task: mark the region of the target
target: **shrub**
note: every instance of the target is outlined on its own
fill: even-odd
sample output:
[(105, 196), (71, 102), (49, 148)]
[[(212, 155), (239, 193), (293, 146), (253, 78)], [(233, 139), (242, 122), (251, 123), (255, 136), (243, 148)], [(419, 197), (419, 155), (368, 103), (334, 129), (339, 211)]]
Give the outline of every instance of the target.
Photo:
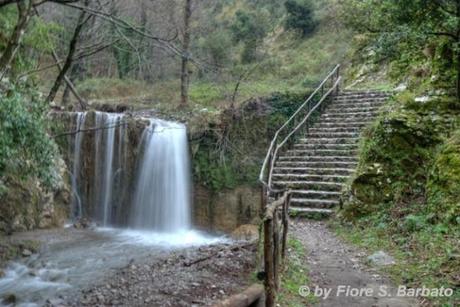
[(288, 0), (285, 2), (285, 6), (287, 13), (287, 17), (285, 25), (285, 30), (293, 30), (300, 31), (304, 37), (305, 37), (312, 33), (316, 26), (316, 22), (314, 16), (314, 9), (312, 3), (308, 0)]
[(23, 180), (33, 177), (37, 177), (44, 186), (52, 187), (55, 182), (55, 177), (54, 164), (57, 153), (57, 147), (54, 142), (48, 135), (46, 131), (46, 123), (43, 109), (40, 104), (32, 98), (30, 103), (27, 103), (26, 96), (14, 91), (8, 96), (0, 95), (0, 183), (10, 176)]

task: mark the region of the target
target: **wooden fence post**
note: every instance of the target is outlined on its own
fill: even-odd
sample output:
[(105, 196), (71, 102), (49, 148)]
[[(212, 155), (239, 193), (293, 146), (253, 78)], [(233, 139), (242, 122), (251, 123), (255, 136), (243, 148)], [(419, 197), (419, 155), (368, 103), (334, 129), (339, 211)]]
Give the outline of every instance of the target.
[(273, 252), (272, 242), (273, 230), (272, 219), (266, 219), (264, 222), (264, 249), (265, 273), (266, 277), (265, 280), (266, 302), (266, 307), (275, 307), (275, 286), (274, 275)]
[(273, 216), (273, 249), (274, 274), (275, 287), (276, 291), (278, 291), (280, 286), (280, 272), (279, 267), (280, 269), (280, 244), (279, 231), (278, 214), (277, 210), (275, 210)]
[(282, 254), (283, 265), (286, 256), (287, 244), (287, 239), (289, 224), (289, 207), (291, 196), (290, 192), (286, 198), (283, 207), (283, 214), (282, 218), (283, 226), (282, 247), (281, 256)]

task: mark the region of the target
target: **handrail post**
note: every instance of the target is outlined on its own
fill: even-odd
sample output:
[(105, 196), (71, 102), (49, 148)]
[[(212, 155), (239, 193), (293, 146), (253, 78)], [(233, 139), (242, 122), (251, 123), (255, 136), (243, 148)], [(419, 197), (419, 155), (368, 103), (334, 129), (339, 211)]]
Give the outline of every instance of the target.
[(265, 279), (266, 301), (266, 307), (275, 307), (275, 285), (274, 274), (273, 251), (272, 239), (273, 237), (273, 228), (272, 219), (266, 219), (264, 222), (264, 253)]

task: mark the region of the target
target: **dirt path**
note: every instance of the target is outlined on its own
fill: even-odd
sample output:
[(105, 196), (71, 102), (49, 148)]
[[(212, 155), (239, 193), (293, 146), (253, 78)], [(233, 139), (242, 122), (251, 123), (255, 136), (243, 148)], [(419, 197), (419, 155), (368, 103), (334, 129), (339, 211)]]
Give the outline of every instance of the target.
[[(365, 264), (366, 254), (353, 247), (347, 245), (334, 235), (326, 226), (324, 222), (310, 221), (300, 219), (292, 223), (291, 229), (295, 237), (302, 242), (307, 251), (306, 260), (310, 273), (311, 282), (310, 291), (312, 291), (317, 287), (332, 290), (327, 298), (323, 295), (317, 299), (317, 306), (335, 307), (376, 306), (401, 307), (418, 306), (417, 300), (396, 296), (397, 288), (386, 278), (380, 275), (376, 269), (371, 268)], [(339, 290), (341, 286), (359, 289), (368, 289), (372, 293), (355, 296), (348, 296)], [(384, 296), (384, 291), (388, 294)]]

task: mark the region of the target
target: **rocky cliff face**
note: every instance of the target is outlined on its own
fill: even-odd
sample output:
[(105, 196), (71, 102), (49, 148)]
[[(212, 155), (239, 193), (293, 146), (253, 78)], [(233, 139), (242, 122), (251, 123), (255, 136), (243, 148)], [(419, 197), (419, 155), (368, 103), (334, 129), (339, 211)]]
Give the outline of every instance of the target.
[(258, 224), (259, 220), (259, 216), (261, 199), (261, 194), (260, 189), (246, 186), (242, 186), (232, 189), (228, 189), (217, 192), (211, 191), (199, 184), (195, 184), (194, 195), (194, 206), (193, 210), (194, 224), (199, 228), (212, 231), (230, 233), (240, 226), (248, 224)]
[(68, 172), (63, 160), (60, 159), (56, 161), (57, 182), (60, 183), (52, 189), (46, 189), (42, 187), (37, 179), (30, 179), (25, 182), (17, 178), (7, 178), (5, 183), (8, 189), (2, 197), (0, 208), (0, 232), (9, 233), (13, 232), (30, 230), (38, 228), (62, 227), (68, 216), (71, 192), (69, 181)]

